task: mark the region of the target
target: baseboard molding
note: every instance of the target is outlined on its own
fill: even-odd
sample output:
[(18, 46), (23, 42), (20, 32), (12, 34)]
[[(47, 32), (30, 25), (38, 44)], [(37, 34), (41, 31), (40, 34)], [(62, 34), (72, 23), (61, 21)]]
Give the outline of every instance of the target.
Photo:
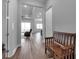
[(9, 54), (7, 58), (10, 58), (14, 56), (18, 48), (21, 48), (21, 44), (19, 45), (17, 45), (15, 49), (14, 49), (12, 54), (10, 56)]

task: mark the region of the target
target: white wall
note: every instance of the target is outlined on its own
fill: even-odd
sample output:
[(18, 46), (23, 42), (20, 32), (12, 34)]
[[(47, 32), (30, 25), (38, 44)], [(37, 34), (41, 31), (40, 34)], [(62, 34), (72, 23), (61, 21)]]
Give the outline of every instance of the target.
[(47, 10), (46, 13), (46, 37), (50, 37), (53, 36), (53, 32), (52, 34), (53, 31), (52, 26), (53, 28), (52, 23), (52, 8), (51, 8)]
[(76, 6), (75, 1), (76, 0), (59, 0), (57, 6), (56, 4), (55, 13), (55, 30), (58, 31), (58, 30), (61, 31), (74, 32), (76, 32), (76, 9), (75, 11), (76, 7), (75, 4)]
[(6, 15), (6, 0), (2, 0), (2, 43), (4, 43), (7, 50), (7, 31), (6, 28), (7, 30), (7, 26)]
[[(22, 33), (19, 34), (20, 25), (19, 27), (20, 21), (18, 21), (19, 16), (19, 14), (17, 19), (17, 10), (19, 12), (17, 9), (18, 5), (17, 0), (10, 0), (9, 5), (9, 11), (8, 9), (9, 13), (9, 19), (10, 17), (8, 24), (8, 30), (9, 34), (8, 41), (8, 47), (9, 53), (8, 51), (8, 56), (11, 56), (13, 52), (13, 51), (17, 46), (21, 44), (21, 37), (20, 39), (21, 36), (19, 35)], [(2, 34), (2, 41), (5, 45), (6, 43), (6, 45), (7, 46), (7, 25), (6, 14), (6, 0), (2, 0), (3, 2), (2, 1), (3, 5), (3, 8), (2, 6), (3, 10), (2, 13), (3, 11), (2, 16), (2, 31), (3, 29)], [(8, 48), (6, 47), (6, 50)]]
[(22, 14), (22, 8), (21, 1), (20, 0), (16, 0), (18, 1), (17, 4), (18, 4), (17, 7), (18, 5), (17, 10), (17, 45), (21, 45), (21, 26)]
[(53, 30), (57, 31), (70, 32), (76, 32), (76, 9), (75, 11), (76, 7), (75, 4), (76, 6), (75, 0), (49, 0), (47, 3), (46, 9), (50, 7), (48, 6), (51, 6), (51, 4), (54, 9), (54, 18), (55, 22), (54, 20), (55, 25), (55, 29)]
[(9, 28), (8, 29), (9, 33), (8, 46), (9, 53), (8, 54), (10, 57), (12, 55), (13, 51), (17, 46), (17, 0), (10, 0), (9, 7), (9, 11), (8, 9), (9, 13), (9, 17), (10, 17), (8, 25)]

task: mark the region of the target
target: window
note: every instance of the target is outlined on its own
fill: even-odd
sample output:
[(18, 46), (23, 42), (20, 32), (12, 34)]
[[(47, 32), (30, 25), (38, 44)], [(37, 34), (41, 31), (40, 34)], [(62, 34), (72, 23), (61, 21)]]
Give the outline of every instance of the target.
[(30, 31), (31, 25), (31, 23), (29, 22), (22, 22), (21, 25), (21, 32)]
[(36, 27), (38, 29), (42, 29), (42, 27), (43, 29), (42, 24), (37, 24)]

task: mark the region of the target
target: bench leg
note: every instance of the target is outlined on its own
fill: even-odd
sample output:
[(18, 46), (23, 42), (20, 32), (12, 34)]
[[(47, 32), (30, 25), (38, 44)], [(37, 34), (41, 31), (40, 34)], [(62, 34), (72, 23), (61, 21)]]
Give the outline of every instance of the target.
[(47, 52), (47, 48), (45, 48), (45, 55)]

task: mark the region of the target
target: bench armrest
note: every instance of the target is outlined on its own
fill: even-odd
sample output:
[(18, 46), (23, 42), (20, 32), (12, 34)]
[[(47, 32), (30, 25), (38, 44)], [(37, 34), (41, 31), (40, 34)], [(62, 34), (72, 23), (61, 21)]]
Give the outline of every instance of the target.
[(51, 39), (55, 37), (53, 37), (45, 37), (45, 39)]
[(45, 40), (45, 48), (47, 46), (51, 46), (52, 45), (54, 40), (53, 41), (54, 37), (46, 37)]

